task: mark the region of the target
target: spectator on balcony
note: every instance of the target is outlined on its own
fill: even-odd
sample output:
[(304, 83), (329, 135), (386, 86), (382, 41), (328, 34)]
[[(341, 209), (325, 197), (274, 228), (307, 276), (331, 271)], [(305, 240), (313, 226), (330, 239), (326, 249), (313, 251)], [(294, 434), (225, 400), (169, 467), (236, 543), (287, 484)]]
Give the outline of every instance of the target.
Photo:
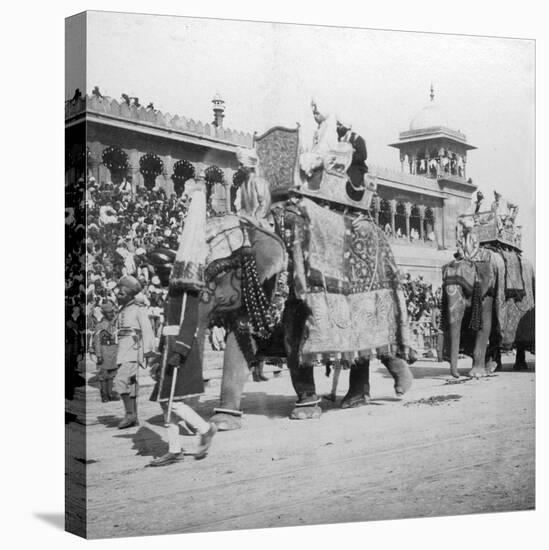
[(130, 175), (126, 175), (128, 176), (124, 177), (118, 189), (118, 191), (121, 196), (121, 198), (129, 199), (131, 196), (133, 190), (132, 187), (132, 176)]

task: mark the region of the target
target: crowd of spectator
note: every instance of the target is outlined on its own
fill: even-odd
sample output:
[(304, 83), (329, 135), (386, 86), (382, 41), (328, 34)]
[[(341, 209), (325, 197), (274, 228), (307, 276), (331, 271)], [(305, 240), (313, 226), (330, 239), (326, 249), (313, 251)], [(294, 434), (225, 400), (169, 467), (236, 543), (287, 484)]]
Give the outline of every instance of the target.
[(86, 245), (87, 286), (86, 291), (86, 310), (88, 337), (93, 333), (94, 326), (101, 317), (100, 304), (105, 301), (111, 301), (116, 304), (115, 289), (117, 282), (122, 275), (131, 275), (137, 278), (144, 290), (137, 297), (148, 309), (154, 330), (158, 330), (166, 292), (147, 259), (150, 250), (160, 247), (175, 249), (184, 221), (188, 206), (186, 196), (173, 194), (168, 197), (162, 188), (151, 190), (141, 186), (134, 191), (130, 182), (125, 178), (118, 186), (110, 182), (97, 183), (92, 176), (88, 181), (86, 196), (87, 224)]
[(432, 284), (426, 283), (421, 275), (414, 278), (408, 272), (404, 278), (403, 284), (405, 297), (407, 306), (408, 318), (411, 325), (413, 336), (419, 346), (426, 350), (436, 349), (439, 344), (441, 328), (441, 309), (442, 291), (441, 287), (434, 289)]

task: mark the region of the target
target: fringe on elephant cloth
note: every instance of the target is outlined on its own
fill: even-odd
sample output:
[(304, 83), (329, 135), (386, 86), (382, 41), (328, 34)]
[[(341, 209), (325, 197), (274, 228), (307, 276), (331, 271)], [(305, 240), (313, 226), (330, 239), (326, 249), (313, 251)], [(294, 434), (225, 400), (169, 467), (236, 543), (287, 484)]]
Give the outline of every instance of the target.
[[(487, 248), (481, 248), (476, 256), (474, 261), (462, 259), (453, 261), (443, 267), (443, 286), (459, 285), (467, 298), (472, 298), (475, 280), (479, 283), (482, 298), (491, 295), (494, 299), (494, 312), (491, 338), (491, 342), (505, 350), (511, 349), (515, 343), (521, 343), (533, 351), (535, 343), (534, 275), (533, 266), (528, 262), (520, 260), (524, 294), (521, 300), (507, 298), (507, 281), (506, 264), (499, 250), (494, 250)], [(461, 348), (464, 353), (471, 355), (473, 351), (476, 338), (476, 332), (470, 329), (469, 320), (470, 312), (466, 312), (461, 334)], [(445, 332), (449, 328), (445, 320)], [(445, 338), (445, 348), (448, 344), (448, 338)], [(448, 313), (443, 312), (443, 317)]]
[(280, 224), (291, 259), (291, 274), (296, 298), (307, 305), (310, 312), (306, 322), (305, 336), (300, 355), (304, 362), (315, 361), (325, 362), (343, 360), (351, 361), (359, 357), (395, 355), (410, 360), (415, 356), (411, 348), (406, 303), (399, 272), (390, 246), (383, 232), (371, 221), (357, 219), (323, 207), (304, 197), (298, 202), (285, 208)]

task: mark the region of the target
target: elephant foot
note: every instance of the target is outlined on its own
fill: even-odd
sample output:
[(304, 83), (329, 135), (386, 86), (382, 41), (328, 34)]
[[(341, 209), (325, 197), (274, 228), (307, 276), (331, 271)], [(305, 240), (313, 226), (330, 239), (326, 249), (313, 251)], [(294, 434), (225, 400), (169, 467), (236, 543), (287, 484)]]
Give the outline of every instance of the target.
[(340, 405), (342, 409), (354, 408), (362, 406), (369, 405), (371, 401), (370, 395), (346, 395), (343, 399)]
[(402, 397), (411, 387), (413, 383), (413, 375), (408, 364), (402, 359), (395, 357), (390, 357), (385, 359), (381, 359), (393, 377), (395, 381), (394, 387), (397, 397)]
[(290, 419), (297, 420), (301, 420), (316, 419), (320, 418), (322, 412), (320, 407), (316, 403), (315, 405), (301, 406), (295, 406), (290, 415)]
[(229, 431), (239, 429), (242, 427), (242, 412), (225, 409), (214, 409), (214, 415), (210, 418), (210, 422), (216, 425), (218, 431)]
[(401, 397), (411, 388), (413, 381), (413, 376), (407, 364), (405, 364), (406, 368), (402, 369), (394, 386), (395, 392), (397, 397)]
[(491, 373), (485, 368), (476, 366), (478, 367), (474, 367), (469, 371), (468, 375), (471, 379), (472, 378), (478, 379), (486, 376)]
[(454, 378), (459, 379), (460, 377), (459, 371), (458, 371), (457, 367), (451, 367), (450, 370), (451, 376)]
[(485, 369), (486, 373), (486, 375), (489, 375), (497, 371), (501, 371), (502, 369), (501, 365), (494, 361), (489, 361), (486, 365)]
[(312, 395), (303, 398), (296, 403), (290, 415), (290, 419), (299, 420), (303, 420), (320, 418), (322, 410), (319, 406), (320, 400), (316, 395)]

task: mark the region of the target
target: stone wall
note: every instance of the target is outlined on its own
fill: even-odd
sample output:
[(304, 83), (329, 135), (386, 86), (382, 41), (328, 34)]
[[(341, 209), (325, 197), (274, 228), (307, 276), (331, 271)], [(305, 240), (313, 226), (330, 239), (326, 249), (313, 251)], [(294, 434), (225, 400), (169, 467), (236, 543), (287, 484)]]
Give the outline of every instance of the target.
[(125, 101), (120, 102), (110, 98), (101, 98), (87, 95), (75, 101), (66, 101), (65, 106), (65, 119), (68, 123), (72, 119), (76, 118), (87, 112), (130, 121), (148, 126), (210, 138), (240, 146), (252, 147), (254, 138), (251, 134), (237, 131), (226, 128), (219, 128), (211, 124), (205, 123), (177, 115), (173, 115), (154, 109), (147, 109), (141, 106), (129, 105)]

